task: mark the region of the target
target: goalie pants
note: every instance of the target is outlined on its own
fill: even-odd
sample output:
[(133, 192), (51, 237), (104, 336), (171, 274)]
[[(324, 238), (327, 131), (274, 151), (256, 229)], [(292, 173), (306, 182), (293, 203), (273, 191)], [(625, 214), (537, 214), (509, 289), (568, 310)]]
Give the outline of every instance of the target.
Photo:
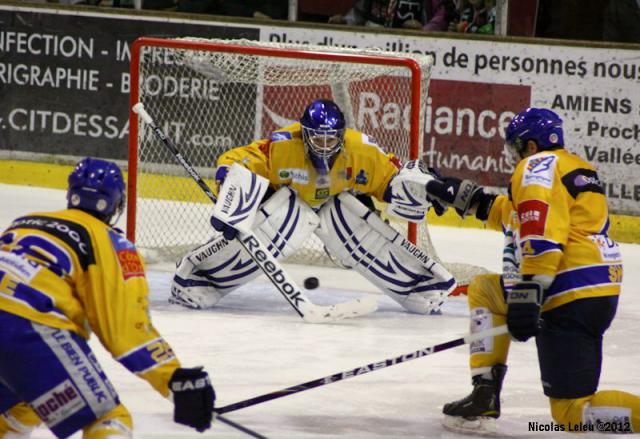
[(120, 403), (115, 390), (97, 362), (94, 355), (85, 340), (72, 332), (39, 324), (0, 310), (0, 401), (0, 438), (10, 431), (16, 437), (28, 437), (29, 431), (43, 421), (58, 438), (67, 437), (79, 430), (84, 430), (84, 439), (120, 438), (131, 437), (132, 422), (130, 414)]
[[(568, 429), (595, 420), (616, 420), (611, 428), (626, 426), (640, 433), (640, 397), (621, 391), (597, 391), (601, 371), (602, 357), (602, 337), (614, 318), (618, 301), (618, 295), (577, 300), (540, 314), (545, 323), (536, 340), (543, 391), (550, 399), (551, 410), (554, 420)], [(468, 298), (471, 315), (471, 332), (478, 332), (489, 328), (506, 324), (507, 307), (501, 275), (477, 275), (469, 285)], [(473, 375), (487, 373), (494, 364), (506, 364), (510, 342), (508, 333), (476, 342), (471, 345), (470, 368)]]

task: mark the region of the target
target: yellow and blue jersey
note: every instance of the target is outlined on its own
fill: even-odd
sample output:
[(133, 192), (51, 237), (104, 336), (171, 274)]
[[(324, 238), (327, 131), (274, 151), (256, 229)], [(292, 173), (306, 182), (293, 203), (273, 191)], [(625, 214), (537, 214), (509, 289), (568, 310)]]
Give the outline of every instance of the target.
[(269, 180), (274, 191), (283, 186), (289, 186), (297, 192), (301, 199), (313, 207), (319, 207), (331, 197), (347, 190), (371, 195), (382, 201), (389, 182), (398, 171), (401, 162), (392, 154), (387, 154), (367, 135), (353, 129), (346, 129), (343, 149), (337, 156), (330, 172), (326, 175), (319, 174), (306, 154), (299, 123), (275, 131), (269, 139), (258, 140), (248, 145), (232, 149), (220, 156), (217, 162), (218, 167), (231, 165), (236, 162)]
[(555, 279), (545, 293), (544, 312), (574, 300), (590, 297), (619, 295), (622, 279), (622, 259), (618, 244), (608, 237), (609, 218), (606, 198), (595, 168), (578, 156), (563, 149), (540, 152), (521, 161), (515, 169), (510, 186), (510, 203), (506, 196), (499, 196), (493, 206), (487, 223), (494, 228), (505, 227), (505, 221), (516, 213), (518, 254), (521, 275), (547, 275)]
[(36, 213), (16, 219), (0, 236), (0, 309), (38, 323), (74, 332), (87, 339), (93, 331), (109, 352), (129, 370), (145, 379), (165, 397), (169, 394), (168, 383), (173, 373), (180, 365), (171, 348), (152, 325), (148, 309), (148, 289), (143, 261), (133, 244), (119, 232), (89, 214), (77, 209), (68, 209), (56, 212)]

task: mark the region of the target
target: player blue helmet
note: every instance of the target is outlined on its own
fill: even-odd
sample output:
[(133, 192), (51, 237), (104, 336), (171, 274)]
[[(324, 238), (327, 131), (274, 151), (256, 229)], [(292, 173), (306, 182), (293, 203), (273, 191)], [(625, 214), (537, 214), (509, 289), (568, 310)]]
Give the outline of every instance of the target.
[(521, 158), (528, 140), (533, 140), (538, 146), (538, 150), (544, 150), (556, 147), (564, 147), (562, 124), (562, 119), (554, 112), (548, 109), (531, 107), (524, 110), (517, 114), (506, 128), (506, 145)]
[(115, 163), (109, 161), (87, 157), (79, 162), (68, 178), (68, 190), (67, 194), (68, 208), (74, 208), (86, 211), (108, 224), (116, 221), (124, 209), (125, 201), (125, 185), (121, 171)]
[(327, 174), (331, 168), (337, 155), (344, 145), (345, 123), (345, 119), (341, 110), (333, 101), (324, 99), (319, 99), (311, 102), (305, 110), (300, 122), (302, 129), (302, 135), (308, 157), (319, 172), (323, 174)]

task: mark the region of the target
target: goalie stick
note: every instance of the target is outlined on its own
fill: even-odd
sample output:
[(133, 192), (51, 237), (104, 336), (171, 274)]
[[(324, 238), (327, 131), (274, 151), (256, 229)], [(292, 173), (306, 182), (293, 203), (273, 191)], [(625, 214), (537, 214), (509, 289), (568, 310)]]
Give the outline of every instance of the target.
[(504, 334), (508, 332), (506, 325), (500, 326), (475, 333), (471, 333), (457, 339), (424, 348), (392, 358), (379, 361), (345, 371), (337, 373), (269, 393), (214, 409), (214, 413), (221, 414), (227, 413), (272, 400), (291, 395), (307, 390), (350, 378), (362, 375), (439, 352), (486, 338)]
[[(377, 309), (377, 300), (373, 298), (362, 298), (351, 301), (333, 305), (323, 306), (312, 303), (293, 279), (286, 272), (274, 256), (267, 250), (266, 246), (251, 233), (238, 232), (237, 240), (283, 296), (305, 322), (314, 323), (324, 323), (346, 318), (355, 317), (371, 313)], [(199, 174), (181, 153), (172, 141), (154, 122), (142, 103), (138, 102), (132, 108), (133, 112), (139, 115), (144, 122), (151, 127), (155, 135), (174, 156), (214, 204), (218, 200), (209, 187)]]

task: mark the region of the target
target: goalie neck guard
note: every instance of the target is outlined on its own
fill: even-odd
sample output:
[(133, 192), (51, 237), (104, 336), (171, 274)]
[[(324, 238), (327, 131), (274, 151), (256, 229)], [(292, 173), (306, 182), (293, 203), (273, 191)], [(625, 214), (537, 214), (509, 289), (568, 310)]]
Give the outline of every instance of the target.
[(330, 170), (334, 162), (337, 155), (341, 150), (344, 144), (345, 124), (345, 119), (343, 114), (339, 107), (332, 101), (324, 99), (319, 99), (312, 102), (305, 110), (300, 122), (302, 129), (302, 135), (307, 155), (317, 171), (321, 174), (327, 174)]

